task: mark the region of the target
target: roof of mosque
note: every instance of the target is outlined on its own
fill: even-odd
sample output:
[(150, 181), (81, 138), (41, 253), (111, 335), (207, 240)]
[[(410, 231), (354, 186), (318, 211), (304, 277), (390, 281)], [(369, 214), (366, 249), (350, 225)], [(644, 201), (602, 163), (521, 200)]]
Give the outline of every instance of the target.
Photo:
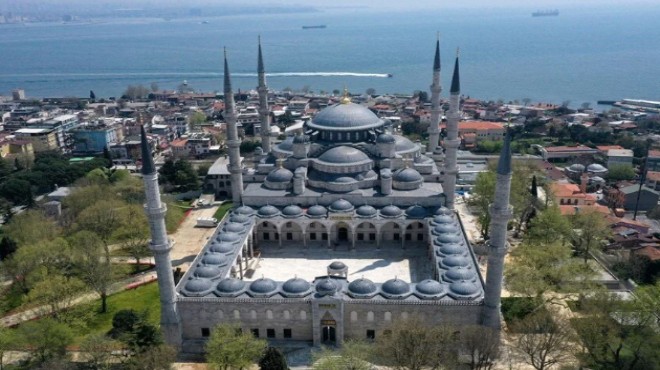
[(307, 123), (309, 127), (316, 129), (335, 131), (345, 131), (364, 130), (383, 126), (384, 121), (376, 116), (372, 111), (362, 105), (348, 102), (350, 103), (341, 103), (330, 106), (320, 111), (311, 121)]

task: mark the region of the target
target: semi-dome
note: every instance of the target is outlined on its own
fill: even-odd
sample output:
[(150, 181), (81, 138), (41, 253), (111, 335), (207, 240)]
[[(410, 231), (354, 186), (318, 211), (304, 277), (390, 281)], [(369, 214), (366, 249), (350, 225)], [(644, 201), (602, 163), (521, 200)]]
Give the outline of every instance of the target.
[(393, 180), (399, 182), (418, 182), (423, 180), (421, 174), (416, 170), (412, 168), (405, 168), (395, 172), (393, 176)]
[(456, 225), (452, 223), (453, 224), (446, 223), (442, 223), (437, 225), (433, 228), (433, 232), (437, 235), (438, 234), (446, 234), (444, 233), (456, 234), (460, 233), (460, 231)]
[(279, 209), (271, 205), (265, 205), (260, 208), (258, 212), (258, 215), (262, 217), (273, 217), (279, 214)]
[(443, 285), (439, 282), (435, 280), (428, 279), (417, 283), (415, 286), (415, 294), (420, 297), (425, 299), (434, 298), (439, 298), (445, 291)]
[(250, 217), (248, 215), (240, 214), (232, 214), (229, 219), (230, 222), (245, 224), (249, 222), (250, 221)]
[(361, 163), (370, 162), (369, 156), (360, 150), (353, 147), (341, 145), (332, 148), (326, 151), (318, 157), (318, 161), (324, 162), (328, 164), (334, 164), (338, 165), (345, 164), (356, 164)]
[(587, 166), (587, 171), (589, 172), (598, 173), (607, 172), (607, 169), (603, 166), (599, 164), (595, 163), (594, 163)]
[(215, 294), (219, 296), (235, 296), (240, 294), (244, 290), (246, 283), (242, 280), (236, 278), (230, 277), (231, 278), (226, 278), (220, 281), (216, 287)]
[(452, 282), (464, 280), (465, 281), (470, 281), (475, 280), (477, 276), (475, 271), (472, 268), (459, 266), (457, 267), (453, 267), (446, 271), (443, 275), (443, 279), (448, 281), (452, 281)]
[(311, 284), (305, 280), (300, 278), (295, 277), (286, 281), (282, 286), (281, 292), (287, 297), (300, 297), (305, 295), (309, 293), (311, 289)]
[(452, 224), (454, 223), (454, 219), (452, 216), (448, 215), (438, 215), (433, 218), (433, 223), (438, 224)]
[(355, 298), (370, 298), (374, 296), (377, 292), (377, 287), (370, 279), (361, 278), (351, 282), (348, 286), (348, 291), (349, 295)]
[(196, 278), (190, 278), (190, 280), (185, 284), (184, 289), (188, 295), (202, 296), (207, 294), (211, 292), (213, 288), (213, 282), (209, 279), (200, 278), (194, 277)]
[(208, 251), (215, 253), (224, 253), (224, 254), (233, 252), (235, 248), (235, 245), (231, 243), (225, 242), (213, 242), (210, 247)]
[(335, 183), (339, 183), (346, 184), (353, 183), (357, 182), (357, 180), (351, 177), (347, 176), (342, 176), (337, 178), (333, 181), (331, 181)]
[(441, 207), (436, 210), (435, 215), (440, 215), (451, 216), (453, 213), (449, 208), (445, 207)]
[(368, 205), (361, 205), (356, 211), (357, 215), (361, 217), (373, 217), (377, 214), (377, 210), (372, 206)]
[(275, 293), (277, 287), (277, 283), (271, 279), (262, 277), (262, 278), (256, 280), (251, 283), (248, 289), (248, 293), (252, 296), (269, 296)]
[(462, 242), (462, 239), (460, 235), (456, 234), (444, 233), (446, 234), (440, 234), (436, 239), (437, 242), (442, 244), (446, 244), (455, 243), (457, 244)]
[(240, 233), (244, 232), (245, 231), (245, 227), (243, 224), (239, 223), (229, 222), (224, 225), (223, 230), (227, 232)]
[(323, 217), (327, 215), (327, 209), (324, 207), (320, 205), (314, 205), (307, 209), (307, 215), (310, 217)]
[(291, 181), (294, 175), (291, 171), (285, 168), (277, 168), (269, 173), (266, 178), (266, 182), (286, 183)]
[(465, 267), (469, 266), (470, 262), (466, 257), (455, 255), (451, 255), (446, 257), (445, 257), (440, 261), (441, 266), (448, 269), (454, 267)]
[(248, 216), (254, 214), (254, 209), (251, 208), (251, 207), (243, 205), (239, 207), (234, 210), (234, 213)]
[(276, 148), (281, 151), (288, 152), (292, 152), (293, 142), (294, 136), (290, 136), (278, 144)]
[(304, 213), (303, 212), (302, 208), (296, 205), (287, 205), (282, 211), (282, 215), (286, 217), (296, 217), (300, 216)]
[(402, 136), (396, 135), (394, 135), (395, 141), (395, 151), (398, 152), (413, 152), (419, 150), (418, 146), (408, 139)]
[(407, 208), (406, 212), (405, 212), (408, 217), (414, 219), (418, 219), (425, 218), (427, 214), (427, 212), (425, 208), (419, 205), (415, 205), (408, 208)]
[(464, 298), (462, 299), (469, 298), (475, 295), (480, 291), (479, 287), (476, 283), (469, 281), (462, 280), (450, 284), (449, 290), (449, 294), (458, 299)]
[(372, 111), (361, 105), (353, 103), (340, 103), (328, 107), (322, 110), (307, 124), (310, 128), (328, 131), (343, 131), (365, 130), (382, 126), (385, 122), (376, 116)]
[(206, 265), (225, 266), (229, 263), (231, 258), (225, 254), (219, 253), (206, 253), (200, 262)]
[(376, 142), (382, 144), (388, 144), (395, 143), (395, 139), (393, 135), (386, 133), (382, 133), (384, 134), (381, 134), (377, 137)]
[(384, 296), (388, 298), (400, 298), (410, 293), (410, 285), (406, 282), (397, 278), (391, 279), (385, 282), (381, 287), (381, 291)]
[(329, 207), (331, 211), (336, 212), (347, 212), (352, 211), (354, 207), (353, 206), (350, 202), (344, 199), (340, 199), (335, 201)]
[(194, 276), (200, 278), (213, 279), (217, 278), (222, 274), (222, 270), (219, 268), (215, 266), (208, 266), (200, 265), (195, 268), (194, 272)]
[(331, 295), (335, 293), (339, 288), (339, 285), (333, 280), (329, 278), (326, 278), (316, 283), (316, 290), (319, 295)]
[(401, 209), (399, 207), (392, 205), (388, 205), (380, 210), (381, 217), (382, 216), (387, 218), (391, 218), (400, 216), (402, 213)]
[(237, 242), (241, 239), (240, 235), (234, 232), (222, 232), (216, 239), (216, 241), (220, 242), (233, 243)]

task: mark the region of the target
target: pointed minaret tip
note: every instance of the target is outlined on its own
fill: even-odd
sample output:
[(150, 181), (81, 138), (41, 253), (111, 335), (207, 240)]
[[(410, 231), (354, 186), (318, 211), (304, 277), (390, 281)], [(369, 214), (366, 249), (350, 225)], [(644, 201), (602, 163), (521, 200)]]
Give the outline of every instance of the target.
[(155, 168), (152, 155), (149, 146), (145, 129), (143, 125), (141, 125), (141, 143), (142, 165), (142, 175), (149, 175), (155, 173)]
[(456, 56), (454, 70), (451, 85), (450, 93), (460, 93), (460, 82), (459, 61), (459, 52), (457, 48), (457, 54)]
[(231, 91), (231, 82), (229, 69), (227, 57), (227, 52), (226, 48), (227, 47), (223, 48), (224, 52), (224, 91), (226, 92)]
[(512, 171), (511, 136), (511, 132), (508, 124), (507, 123), (504, 143), (499, 158), (497, 170), (497, 174), (504, 175), (510, 175)]
[(435, 54), (434, 63), (434, 71), (440, 71), (441, 69), (440, 55), (439, 36), (439, 32), (438, 34), (436, 44)]
[(261, 44), (261, 39), (259, 34), (258, 39), (258, 73), (264, 73), (265, 71), (263, 60)]

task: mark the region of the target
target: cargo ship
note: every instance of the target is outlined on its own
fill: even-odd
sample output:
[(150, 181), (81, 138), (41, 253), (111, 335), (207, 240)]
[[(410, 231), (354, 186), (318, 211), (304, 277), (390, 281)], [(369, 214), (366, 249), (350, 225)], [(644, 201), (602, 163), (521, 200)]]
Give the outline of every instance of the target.
[(302, 29), (325, 29), (326, 27), (326, 25), (310, 25), (306, 26), (302, 26)]
[(532, 13), (532, 17), (552, 16), (557, 16), (559, 15), (559, 11), (555, 9), (556, 10), (540, 10)]

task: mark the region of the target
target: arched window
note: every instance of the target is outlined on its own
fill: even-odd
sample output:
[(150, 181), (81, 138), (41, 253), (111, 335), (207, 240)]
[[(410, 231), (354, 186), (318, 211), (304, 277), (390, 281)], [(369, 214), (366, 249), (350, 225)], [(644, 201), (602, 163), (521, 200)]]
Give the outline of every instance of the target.
[(240, 314), (239, 310), (233, 310), (233, 313), (234, 319), (240, 319)]
[(300, 312), (300, 319), (302, 320), (306, 320), (307, 318), (307, 312), (303, 310), (301, 311)]
[(374, 320), (374, 313), (371, 311), (370, 310), (367, 314), (367, 321), (369, 322), (373, 322)]
[(406, 312), (402, 312), (401, 314), (401, 318), (404, 320), (408, 319), (408, 313)]
[(387, 321), (391, 321), (391, 312), (385, 312), (384, 316), (384, 320)]
[(222, 310), (218, 310), (216, 313), (218, 318), (221, 319), (225, 318), (224, 317), (224, 312)]
[(289, 320), (290, 318), (290, 311), (288, 310), (284, 310), (283, 312), (283, 316), (285, 320)]
[(267, 319), (272, 320), (273, 318), (273, 314), (272, 310), (267, 310), (266, 313)]
[(358, 315), (356, 311), (352, 311), (350, 314), (350, 318), (351, 322), (356, 322), (358, 319)]
[(256, 320), (257, 318), (257, 314), (255, 310), (251, 310), (250, 313), (250, 317), (252, 320)]

